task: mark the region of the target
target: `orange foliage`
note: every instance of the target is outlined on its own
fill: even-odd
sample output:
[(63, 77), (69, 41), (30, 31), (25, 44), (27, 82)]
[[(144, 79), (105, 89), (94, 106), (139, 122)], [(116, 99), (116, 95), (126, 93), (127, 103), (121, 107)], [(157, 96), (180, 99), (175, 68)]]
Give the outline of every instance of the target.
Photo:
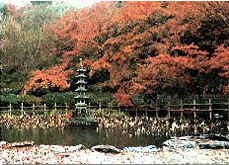
[(116, 99), (119, 104), (120, 105), (124, 105), (131, 106), (132, 104), (130, 98), (131, 100), (131, 95), (127, 93), (129, 92), (126, 91), (126, 89), (128, 85), (128, 83), (122, 83), (120, 86), (120, 87), (116, 93), (114, 94), (114, 98)]
[(35, 91), (38, 89), (44, 89), (57, 88), (61, 91), (62, 91), (69, 87), (69, 85), (67, 81), (69, 76), (69, 75), (73, 74), (73, 71), (71, 70), (65, 71), (64, 69), (66, 68), (66, 64), (64, 64), (60, 66), (55, 66), (47, 70), (41, 71), (42, 70), (37, 70), (33, 72), (32, 73), (32, 78), (27, 83), (24, 88), (24, 94), (26, 94), (29, 90)]
[(71, 119), (73, 115), (72, 111), (67, 111), (65, 117), (66, 115), (66, 119)]
[[(221, 45), (221, 46), (218, 47), (215, 52), (214, 55), (209, 62), (209, 72), (215, 71), (218, 72), (219, 76), (221, 76), (223, 78), (229, 79), (229, 48)], [(226, 84), (224, 87), (224, 91), (222, 91), (226, 94), (229, 94), (229, 84)]]
[[(85, 56), (84, 65), (90, 67), (90, 77), (102, 70), (108, 70), (110, 75), (108, 86), (117, 90), (114, 96), (120, 104), (131, 104), (130, 99), (130, 95), (141, 93), (146, 94), (154, 94), (162, 90), (177, 88), (189, 88), (194, 84), (199, 86), (198, 81), (202, 75), (207, 74), (214, 69), (223, 68), (219, 75), (229, 79), (228, 65), (226, 61), (228, 61), (228, 49), (219, 48), (213, 57), (210, 51), (200, 47), (202, 39), (200, 34), (203, 27), (204, 21), (209, 20), (211, 15), (215, 14), (223, 21), (227, 23), (228, 19), (227, 14), (222, 12), (216, 13), (219, 8), (215, 3), (207, 2), (135, 2), (122, 2), (121, 7), (115, 7), (116, 2), (102, 2), (98, 3), (91, 8), (87, 8), (70, 13), (64, 17), (56, 24), (52, 26), (53, 32), (57, 35), (59, 39), (55, 49), (58, 54), (63, 54), (62, 59), (68, 59), (70, 55), (72, 59), (81, 56)], [(47, 77), (56, 75), (57, 69), (50, 68), (46, 71), (34, 72), (29, 89), (36, 89), (40, 87), (45, 87), (56, 86), (64, 90), (67, 84), (63, 85), (59, 84), (56, 77), (54, 82)], [(222, 7), (224, 12), (229, 6), (225, 3), (217, 2), (218, 6)], [(42, 77), (43, 84), (35, 82)], [(64, 75), (68, 75), (62, 69), (58, 70)], [(218, 28), (213, 34), (219, 34)], [(67, 77), (63, 75), (63, 83)], [(197, 41), (192, 37), (199, 37)]]
[(176, 57), (171, 57), (171, 56), (167, 54), (163, 54), (156, 57), (152, 57), (147, 59), (148, 63), (145, 67), (145, 65), (141, 65), (139, 69), (138, 69), (136, 73), (138, 75), (135, 79), (134, 78), (135, 82), (131, 88), (131, 92), (132, 94), (139, 93), (150, 94), (154, 94), (159, 91), (162, 91), (168, 88), (178, 87), (179, 86), (181, 88), (185, 88), (188, 84), (190, 82), (191, 78), (186, 72), (185, 67)]

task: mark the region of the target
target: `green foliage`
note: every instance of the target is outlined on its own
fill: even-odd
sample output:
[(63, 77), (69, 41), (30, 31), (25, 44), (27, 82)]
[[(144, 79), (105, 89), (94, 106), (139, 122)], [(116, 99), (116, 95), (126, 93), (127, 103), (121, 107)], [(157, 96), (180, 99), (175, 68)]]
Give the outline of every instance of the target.
[(2, 83), (1, 87), (4, 88), (18, 89), (22, 89), (26, 81), (29, 77), (31, 71), (38, 69), (48, 68), (52, 66), (61, 62), (59, 58), (53, 55), (51, 44), (56, 42), (55, 41), (59, 39), (52, 33), (48, 33), (47, 37), (47, 27), (52, 24), (62, 16), (68, 11), (74, 10), (74, 8), (65, 5), (60, 3), (55, 4), (57, 5), (52, 5), (49, 7), (42, 6), (36, 7), (28, 7), (17, 9), (10, 14), (6, 16), (2, 22), (0, 27), (3, 50), (1, 53), (1, 61), (4, 65), (4, 71), (2, 75)]
[(69, 92), (70, 93), (49, 93), (45, 95), (42, 96), (43, 103), (44, 103), (49, 106), (54, 105), (55, 102), (58, 105), (64, 105), (66, 103), (70, 104), (74, 104), (74, 97), (73, 93)]
[(24, 18), (27, 22), (27, 24), (25, 25), (30, 26), (39, 27), (46, 24), (51, 24), (55, 22), (57, 20), (65, 15), (65, 13), (71, 11), (76, 10), (76, 8), (69, 6), (63, 3), (55, 3), (57, 4), (49, 5), (50, 6), (42, 5), (36, 6), (24, 11), (25, 16)]
[(21, 104), (22, 101), (23, 103), (23, 97), (19, 95), (11, 94), (7, 95), (0, 95), (0, 101), (2, 105), (9, 105), (10, 104), (17, 105)]
[(23, 95), (11, 94), (3, 94), (5, 95), (0, 95), (0, 105), (4, 105), (8, 106), (10, 104), (18, 106), (20, 106), (22, 102), (23, 103), (26, 105), (39, 104), (41, 102), (41, 98), (36, 97), (31, 95), (21, 96)]
[(42, 99), (38, 97), (31, 95), (25, 95), (24, 97), (23, 95), (23, 100), (24, 104), (29, 104), (27, 105), (35, 104), (36, 105), (41, 103)]
[(0, 12), (4, 14), (5, 12), (6, 14), (6, 5), (4, 3), (0, 2)]
[[(93, 91), (88, 94), (90, 99), (90, 103), (93, 105), (97, 105), (101, 104), (105, 105), (110, 104), (114, 105), (117, 104), (113, 97), (112, 93), (108, 92), (97, 91)], [(98, 89), (99, 91), (99, 88)]]
[(144, 105), (145, 104), (144, 97), (143, 95), (135, 95), (131, 97), (131, 102), (132, 100), (133, 105)]

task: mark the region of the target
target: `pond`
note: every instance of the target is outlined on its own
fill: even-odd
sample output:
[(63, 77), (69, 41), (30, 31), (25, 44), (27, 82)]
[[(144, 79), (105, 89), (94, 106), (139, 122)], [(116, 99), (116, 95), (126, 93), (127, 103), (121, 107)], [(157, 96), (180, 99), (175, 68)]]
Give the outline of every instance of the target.
[(74, 128), (58, 129), (50, 128), (45, 130), (43, 129), (35, 128), (19, 130), (17, 129), (11, 129), (1, 128), (1, 140), (9, 142), (14, 142), (27, 140), (31, 140), (38, 144), (42, 144), (65, 145), (74, 145), (83, 144), (89, 147), (96, 145), (103, 144), (108, 144), (119, 147), (132, 146), (141, 146), (154, 145), (159, 146), (164, 141), (170, 137), (162, 137), (164, 136), (156, 137), (151, 135), (147, 136), (148, 135), (132, 136), (132, 137), (128, 134), (122, 134), (121, 130), (110, 131), (104, 130), (97, 131), (96, 129), (92, 128)]

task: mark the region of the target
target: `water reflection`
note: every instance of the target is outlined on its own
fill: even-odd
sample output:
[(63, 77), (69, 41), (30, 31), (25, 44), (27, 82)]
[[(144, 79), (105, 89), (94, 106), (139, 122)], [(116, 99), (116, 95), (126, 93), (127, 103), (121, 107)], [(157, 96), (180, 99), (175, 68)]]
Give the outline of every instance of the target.
[(153, 144), (155, 145), (159, 145), (165, 140), (169, 137), (153, 137), (152, 135), (148, 136), (144, 135), (138, 136), (132, 136), (132, 137), (128, 134), (122, 134), (122, 130), (107, 131), (109, 130), (102, 130), (96, 131), (96, 129), (88, 128), (72, 128), (62, 129), (52, 128), (44, 130), (44, 129), (35, 128), (19, 130), (17, 129), (11, 129), (1, 128), (2, 136), (2, 140), (9, 142), (22, 141), (27, 140), (31, 140), (38, 144), (47, 144), (68, 145), (72, 145), (83, 144), (89, 147), (100, 144), (108, 144), (113, 145), (118, 147), (131, 146), (145, 146)]

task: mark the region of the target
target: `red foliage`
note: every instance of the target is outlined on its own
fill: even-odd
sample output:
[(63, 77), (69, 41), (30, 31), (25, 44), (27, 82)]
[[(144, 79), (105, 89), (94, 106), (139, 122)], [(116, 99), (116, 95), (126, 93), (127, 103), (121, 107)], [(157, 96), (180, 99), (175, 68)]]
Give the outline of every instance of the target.
[(47, 70), (41, 71), (42, 70), (37, 70), (33, 72), (32, 73), (32, 78), (27, 83), (24, 88), (24, 94), (31, 90), (35, 91), (38, 89), (45, 89), (58, 88), (61, 92), (69, 87), (69, 83), (67, 82), (69, 75), (73, 74), (73, 71), (71, 70), (65, 71), (67, 64), (64, 64), (60, 66), (55, 66)]
[(132, 105), (131, 100), (131, 95), (126, 91), (127, 87), (128, 84), (126, 83), (122, 83), (120, 86), (120, 87), (116, 93), (115, 92), (114, 97), (119, 104), (120, 105), (125, 105), (130, 106)]
[[(220, 77), (229, 78), (228, 65), (228, 52), (227, 48), (219, 48), (213, 56), (204, 48), (196, 46), (206, 43), (190, 43), (188, 33), (190, 36), (190, 40), (194, 42), (191, 37), (195, 37), (199, 35), (204, 21), (209, 20), (211, 15), (216, 14), (220, 21), (228, 22), (228, 17), (224, 12), (215, 13), (221, 6), (225, 12), (228, 6), (226, 3), (217, 3), (219, 6), (206, 2), (135, 2), (122, 2), (121, 7), (115, 7), (116, 2), (102, 2), (98, 3), (91, 8), (87, 8), (69, 14), (62, 18), (57, 24), (52, 26), (52, 30), (58, 37), (58, 43), (53, 47), (57, 54), (62, 54), (63, 61), (71, 56), (72, 59), (81, 56), (85, 56), (84, 65), (90, 67), (90, 77), (102, 70), (109, 70), (110, 78), (107, 84), (110, 88), (118, 89), (114, 96), (119, 103), (131, 105), (130, 99), (131, 95), (140, 93), (147, 94), (154, 94), (158, 92), (180, 88), (181, 89), (189, 88), (193, 85), (203, 85), (198, 82), (204, 74), (207, 74), (213, 70), (220, 69)], [(36, 89), (40, 87), (45, 87), (56, 86), (62, 89), (66, 88), (67, 84), (60, 84), (47, 78), (51, 75), (56, 75), (56, 70), (52, 68), (50, 70), (35, 73), (31, 81), (33, 85), (28, 85), (30, 89)], [(43, 84), (34, 82), (41, 77), (46, 77), (42, 79)], [(217, 34), (221, 31), (217, 29), (213, 34)], [(62, 70), (58, 70), (64, 75), (68, 75)], [(63, 75), (63, 82), (67, 78)], [(227, 5), (227, 7), (222, 6)]]
[(71, 119), (73, 115), (74, 114), (70, 111), (67, 111), (65, 117), (66, 115), (66, 119)]
[(136, 73), (138, 76), (134, 79), (135, 83), (133, 85), (131, 89), (131, 93), (134, 94), (139, 93), (150, 94), (154, 94), (159, 91), (162, 91), (168, 88), (172, 88), (177, 87), (185, 88), (190, 81), (191, 77), (186, 73), (185, 67), (181, 62), (180, 64), (180, 60), (167, 54), (163, 54), (156, 57), (152, 57), (147, 59), (147, 65), (141, 65), (139, 69), (138, 69)]
[[(214, 55), (209, 62), (209, 72), (214, 72), (212, 71), (218, 72), (219, 76), (223, 77), (221, 78), (229, 79), (229, 47), (219, 46), (216, 50), (214, 54)], [(226, 84), (224, 87), (224, 94), (229, 94), (229, 84)]]

